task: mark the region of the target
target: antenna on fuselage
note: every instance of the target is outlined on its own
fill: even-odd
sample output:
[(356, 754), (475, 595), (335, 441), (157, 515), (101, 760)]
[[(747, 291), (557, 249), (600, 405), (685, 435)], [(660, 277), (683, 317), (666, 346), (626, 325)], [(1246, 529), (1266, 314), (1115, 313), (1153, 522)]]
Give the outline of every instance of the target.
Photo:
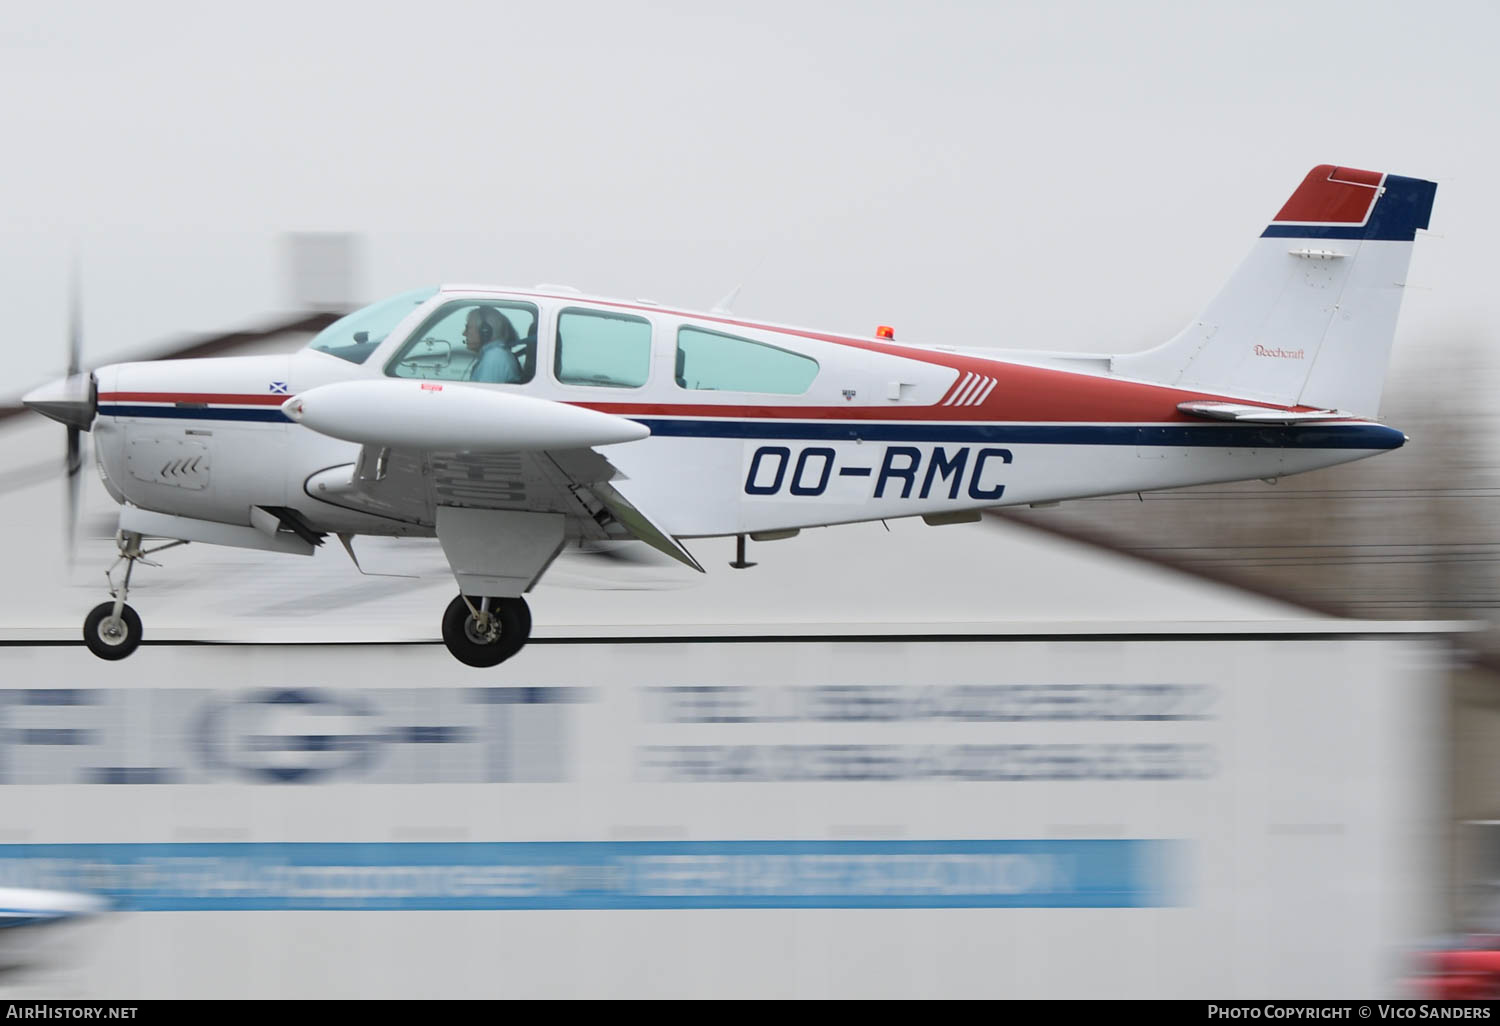
[(743, 286), (743, 281), (735, 286), (732, 290), (723, 297), (711, 308), (710, 312), (716, 314), (728, 314), (732, 312), (731, 308)]

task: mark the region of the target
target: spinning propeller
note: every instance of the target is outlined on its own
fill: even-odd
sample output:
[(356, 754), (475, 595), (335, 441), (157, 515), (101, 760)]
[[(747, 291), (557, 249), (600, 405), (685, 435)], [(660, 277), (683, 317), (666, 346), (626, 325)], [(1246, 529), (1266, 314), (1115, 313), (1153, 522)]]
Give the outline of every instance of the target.
[(67, 428), (67, 444), (64, 468), (67, 480), (67, 518), (65, 527), (70, 559), (73, 551), (80, 505), (81, 473), (83, 463), (81, 433), (91, 429), (97, 410), (97, 384), (92, 374), (80, 371), (81, 347), (81, 302), (75, 269), (70, 298), (67, 377), (35, 389), (22, 398), (23, 406), (61, 423)]

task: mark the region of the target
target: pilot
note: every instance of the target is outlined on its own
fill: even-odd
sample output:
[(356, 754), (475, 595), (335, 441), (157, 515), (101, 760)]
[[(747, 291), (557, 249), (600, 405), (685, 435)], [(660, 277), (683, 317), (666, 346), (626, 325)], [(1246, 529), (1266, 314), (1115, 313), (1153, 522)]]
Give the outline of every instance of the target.
[(518, 339), (511, 321), (494, 307), (477, 306), (468, 312), (463, 335), (467, 346), (477, 357), (467, 376), (469, 381), (497, 383), (520, 382), (521, 374), (519, 364), (512, 350)]

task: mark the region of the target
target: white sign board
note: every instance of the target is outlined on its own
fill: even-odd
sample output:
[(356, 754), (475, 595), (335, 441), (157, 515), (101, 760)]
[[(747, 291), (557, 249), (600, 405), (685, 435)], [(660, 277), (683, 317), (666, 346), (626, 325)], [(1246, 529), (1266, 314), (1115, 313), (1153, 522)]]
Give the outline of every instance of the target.
[(89, 890), (107, 895), (119, 911), (97, 923), (67, 977), (76, 992), (124, 997), (862, 996), (867, 997), (1299, 997), (1398, 994), (1403, 949), (1434, 927), (1438, 809), (1434, 748), (1442, 705), (1440, 650), (1423, 638), (1300, 635), (1224, 639), (1131, 636), (667, 639), (538, 642), (497, 671), (469, 671), (435, 645), (148, 646), (130, 661), (102, 668), (78, 647), (0, 647), (0, 885)]

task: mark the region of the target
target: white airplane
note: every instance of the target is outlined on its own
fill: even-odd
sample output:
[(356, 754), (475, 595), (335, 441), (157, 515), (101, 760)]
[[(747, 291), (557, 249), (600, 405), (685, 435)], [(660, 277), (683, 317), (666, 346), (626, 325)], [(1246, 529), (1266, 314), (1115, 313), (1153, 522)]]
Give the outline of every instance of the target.
[(96, 896), (82, 893), (24, 888), (0, 888), (0, 929), (43, 924), (97, 915), (107, 910), (108, 903)]
[[(58, 924), (86, 922), (109, 911), (109, 902), (102, 897), (84, 893), (24, 888), (0, 887), (0, 975), (67, 960), (70, 956), (71, 939), (57, 934)], [(64, 933), (73, 927), (63, 927)]]
[(638, 539), (701, 571), (682, 540), (727, 535), (756, 541), (788, 536), (802, 528), (919, 515), (932, 525), (975, 520), (988, 508), (1237, 480), (1272, 479), (1374, 455), (1403, 445), (1403, 433), (1375, 422), (1414, 236), (1427, 227), (1436, 185), (1423, 180), (1326, 165), (1311, 170), (1204, 312), (1177, 336), (1147, 352), (1085, 355), (898, 344), (887, 327), (867, 339), (580, 294), (570, 289), (449, 286), (401, 294), (343, 317), (297, 354), (114, 364), (30, 392), (25, 405), (68, 426), (70, 470), (77, 471), (78, 432), (92, 430), (98, 469), (121, 510), (117, 540), (124, 578), (83, 623), (87, 646), (106, 660), (127, 657), (141, 641), (141, 619), (126, 602), (133, 566), (160, 548), (191, 541), (310, 555), (329, 533), (351, 549), (354, 535), (437, 537), (460, 588), (441, 621), (450, 652), (469, 666), (494, 666), (521, 650), (532, 630), (526, 594), (568, 542)]

